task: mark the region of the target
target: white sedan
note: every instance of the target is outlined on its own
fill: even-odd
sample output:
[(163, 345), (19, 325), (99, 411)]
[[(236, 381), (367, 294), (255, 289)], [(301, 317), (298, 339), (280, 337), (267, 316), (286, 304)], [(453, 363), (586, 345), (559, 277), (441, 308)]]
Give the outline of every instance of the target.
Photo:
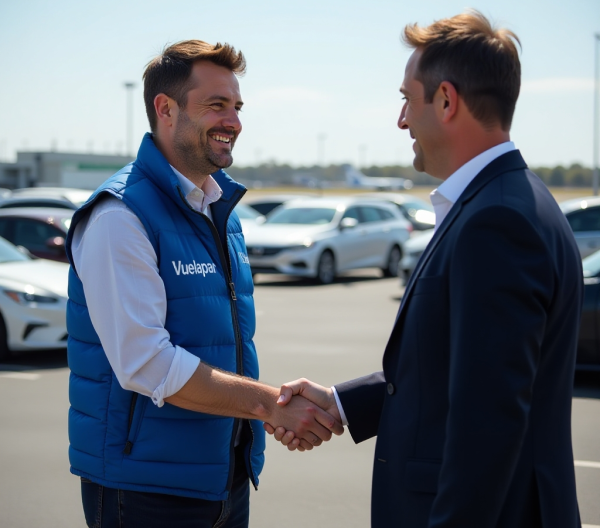
[(17, 351), (64, 348), (67, 341), (66, 317), (67, 291), (69, 264), (42, 259), (35, 259), (25, 254), (4, 239), (0, 238), (0, 358), (7, 358)]
[(409, 238), (410, 224), (393, 205), (376, 200), (341, 197), (337, 198), (308, 198), (284, 204), (268, 216), (265, 223), (249, 231), (245, 236), (252, 273), (277, 273), (314, 278), (323, 284), (332, 283), (338, 273), (351, 269), (376, 267), (381, 269), (385, 276), (396, 276), (399, 262), (402, 256), (404, 242)]

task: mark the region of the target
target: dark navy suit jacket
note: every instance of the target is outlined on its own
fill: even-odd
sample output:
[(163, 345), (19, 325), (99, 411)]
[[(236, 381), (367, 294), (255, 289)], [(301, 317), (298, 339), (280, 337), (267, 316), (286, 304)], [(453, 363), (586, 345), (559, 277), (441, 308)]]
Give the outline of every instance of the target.
[(498, 157), (478, 174), (460, 197), (428, 245), (407, 287), (383, 360), (383, 372), (336, 386), (354, 441), (359, 442), (377, 435), (372, 492), (372, 528), (579, 528), (571, 438), (571, 405), (577, 336), (583, 287), (580, 257), (569, 226), (546, 186), (528, 169), (518, 150)]

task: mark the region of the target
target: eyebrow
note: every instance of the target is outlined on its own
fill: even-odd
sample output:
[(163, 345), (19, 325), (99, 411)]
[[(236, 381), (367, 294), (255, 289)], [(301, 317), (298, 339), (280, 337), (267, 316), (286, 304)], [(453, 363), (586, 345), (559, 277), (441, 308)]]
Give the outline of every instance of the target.
[[(231, 103), (231, 99), (225, 96), (219, 95), (212, 95), (207, 98), (207, 101), (212, 101), (216, 100), (229, 103), (230, 101)], [(239, 100), (234, 103), (239, 106), (243, 106), (243, 101)]]

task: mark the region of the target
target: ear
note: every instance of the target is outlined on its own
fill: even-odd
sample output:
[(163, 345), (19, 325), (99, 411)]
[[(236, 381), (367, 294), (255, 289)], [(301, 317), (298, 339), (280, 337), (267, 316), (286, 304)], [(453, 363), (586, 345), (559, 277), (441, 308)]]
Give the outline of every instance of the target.
[(459, 98), (457, 91), (453, 84), (447, 81), (443, 81), (438, 88), (434, 96), (434, 102), (436, 110), (442, 122), (447, 123), (456, 115), (458, 108)]
[(154, 100), (154, 107), (159, 125), (165, 127), (172, 127), (175, 121), (177, 115), (178, 107), (175, 101), (163, 93), (159, 93)]

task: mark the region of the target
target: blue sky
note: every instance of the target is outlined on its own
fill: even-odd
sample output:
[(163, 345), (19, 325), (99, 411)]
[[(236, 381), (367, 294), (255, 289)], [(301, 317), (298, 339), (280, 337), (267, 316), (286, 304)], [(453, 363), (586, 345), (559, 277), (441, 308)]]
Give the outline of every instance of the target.
[(13, 159), (17, 150), (51, 149), (101, 153), (124, 152), (126, 141), (126, 81), (134, 81), (134, 146), (148, 128), (142, 98), (141, 78), (145, 65), (168, 43), (195, 37), (209, 42), (228, 42), (245, 53), (249, 71), (240, 81), (245, 106), (241, 116), (244, 129), (234, 152), (235, 164), (242, 166), (268, 161), (297, 165), (318, 163), (411, 164), (412, 140), (395, 126), (401, 106), (399, 88), (410, 51), (399, 41), (402, 28), (408, 23), (427, 24), (474, 6), (499, 25), (515, 30), (522, 43), (523, 84), (511, 135), (531, 166), (579, 163), (592, 166), (594, 33), (600, 33), (600, 0), (473, 0), (469, 3), (454, 0), (388, 1), (316, 0), (206, 2), (201, 0), (142, 1), (0, 0), (0, 159)]

